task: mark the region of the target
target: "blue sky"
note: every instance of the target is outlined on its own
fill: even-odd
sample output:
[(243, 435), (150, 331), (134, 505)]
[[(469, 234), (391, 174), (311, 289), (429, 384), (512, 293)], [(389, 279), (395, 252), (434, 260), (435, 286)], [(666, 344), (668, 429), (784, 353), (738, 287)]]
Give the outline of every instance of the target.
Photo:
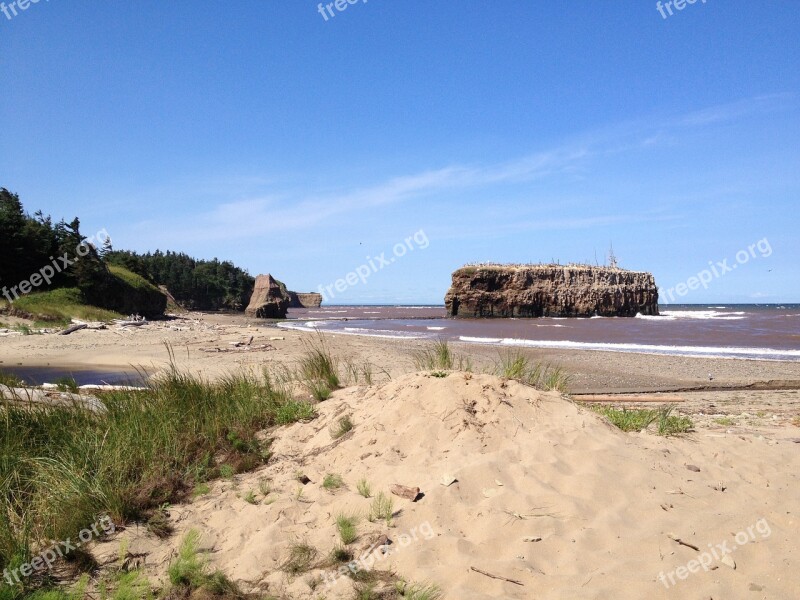
[(751, 252), (749, 260), (679, 299), (686, 302), (800, 302), (800, 242), (797, 234), (800, 187), (800, 18), (795, 1), (700, 0), (664, 19), (651, 1), (582, 2), (369, 0), (356, 2), (326, 21), (312, 1), (120, 2), (42, 0), (8, 19), (0, 12), (0, 123), (0, 185), (19, 193), (29, 211), (41, 208), (57, 218), (80, 215), (85, 235), (105, 227), (118, 249), (184, 251), (199, 257), (231, 260), (253, 273), (270, 272), (295, 289), (308, 292), (333, 282), (421, 230), (428, 242), (336, 296), (341, 303), (441, 303), (453, 269), (470, 261), (603, 261), (611, 242), (623, 268), (652, 271), (663, 290), (677, 285), (765, 239), (771, 253)]

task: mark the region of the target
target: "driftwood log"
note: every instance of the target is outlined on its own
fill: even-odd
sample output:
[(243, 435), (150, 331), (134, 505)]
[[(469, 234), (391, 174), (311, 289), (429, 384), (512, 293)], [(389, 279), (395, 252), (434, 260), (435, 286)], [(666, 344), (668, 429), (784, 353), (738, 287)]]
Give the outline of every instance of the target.
[(80, 330), (85, 329), (89, 326), (85, 323), (79, 323), (81, 324), (76, 324), (69, 327), (60, 332), (59, 335), (68, 335), (74, 332)]
[(400, 497), (410, 500), (414, 502), (420, 494), (420, 487), (409, 487), (397, 484), (392, 484), (390, 488), (391, 493)]
[(78, 408), (100, 413), (105, 412), (106, 408), (100, 399), (95, 396), (56, 391), (50, 391), (41, 389), (12, 387), (0, 385), (0, 401), (12, 402), (20, 405), (33, 404), (39, 405)]

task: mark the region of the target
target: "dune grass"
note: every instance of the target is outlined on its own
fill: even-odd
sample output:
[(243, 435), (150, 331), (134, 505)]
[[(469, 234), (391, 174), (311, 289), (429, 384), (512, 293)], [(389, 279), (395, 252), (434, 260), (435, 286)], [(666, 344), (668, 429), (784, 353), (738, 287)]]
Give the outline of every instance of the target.
[(303, 340), (304, 352), (299, 361), (298, 370), (301, 380), (323, 384), (331, 391), (340, 387), (340, 379), (338, 371), (339, 361), (330, 353), (323, 336), (319, 335), (317, 340)]
[(694, 424), (690, 417), (673, 414), (674, 406), (664, 406), (657, 409), (639, 409), (617, 408), (604, 405), (590, 405), (590, 409), (607, 418), (613, 425), (626, 432), (637, 432), (646, 430), (653, 426), (657, 434), (661, 436), (670, 436), (684, 434), (693, 430)]
[(341, 438), (354, 429), (354, 423), (349, 415), (345, 415), (338, 419), (334, 425), (330, 429), (330, 435), (335, 440)]
[(495, 368), (496, 374), (507, 379), (516, 380), (540, 390), (566, 392), (569, 384), (569, 377), (561, 368), (539, 363), (533, 363), (519, 348), (500, 352)]
[(448, 371), (452, 370), (465, 371), (472, 371), (472, 363), (469, 357), (452, 351), (447, 340), (440, 339), (424, 347), (413, 351), (411, 355), (416, 369), (422, 371)]
[[(310, 415), (308, 409), (286, 411), (290, 399), (270, 382), (247, 375), (230, 375), (213, 384), (174, 369), (143, 391), (117, 391), (100, 394), (107, 411), (98, 413), (72, 408), (0, 404), (0, 569), (18, 566), (30, 560), (34, 549), (46, 540), (74, 538), (78, 532), (94, 523), (99, 515), (108, 515), (115, 523), (148, 522), (164, 505), (189, 498), (195, 485), (224, 475), (247, 471), (267, 462), (270, 446), (255, 434), (268, 427)], [(46, 582), (30, 577), (1, 599), (17, 598)]]

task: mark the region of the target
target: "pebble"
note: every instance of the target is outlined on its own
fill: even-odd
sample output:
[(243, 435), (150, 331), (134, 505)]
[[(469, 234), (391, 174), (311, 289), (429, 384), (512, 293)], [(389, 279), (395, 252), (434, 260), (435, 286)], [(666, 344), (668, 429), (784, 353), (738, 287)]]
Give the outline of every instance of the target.
[(690, 465), (686, 465), (686, 468), (691, 471), (696, 472), (700, 472), (701, 470), (700, 468), (694, 465), (688, 464)]
[(540, 536), (525, 536), (522, 541), (525, 542), (538, 542), (543, 540)]
[(721, 562), (727, 566), (735, 570), (736, 568), (736, 564), (734, 560), (730, 555), (727, 554), (721, 558)]

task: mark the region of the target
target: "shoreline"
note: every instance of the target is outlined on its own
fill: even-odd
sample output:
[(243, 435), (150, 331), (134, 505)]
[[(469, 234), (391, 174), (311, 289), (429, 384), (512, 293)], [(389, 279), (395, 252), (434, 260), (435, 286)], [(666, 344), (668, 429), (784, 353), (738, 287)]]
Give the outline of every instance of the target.
[[(153, 373), (168, 367), (171, 353), (178, 367), (213, 379), (240, 369), (259, 369), (264, 365), (296, 362), (303, 350), (304, 340), (314, 339), (319, 335), (315, 330), (299, 331), (237, 315), (208, 313), (189, 313), (134, 329), (82, 330), (69, 336), (39, 335), (10, 337), (0, 340), (0, 368), (58, 368), (79, 371), (119, 371), (130, 373), (142, 368)], [(595, 393), (783, 390), (800, 388), (800, 362), (768, 360), (691, 357), (671, 355), (574, 349), (515, 348), (533, 360), (561, 367), (571, 376), (570, 393)], [(411, 353), (432, 340), (412, 338), (394, 339), (349, 333), (321, 332), (334, 355), (359, 364), (367, 362), (374, 367), (377, 378), (395, 377), (414, 370)], [(475, 371), (491, 369), (504, 347), (451, 341), (453, 350), (471, 358)], [(234, 348), (233, 344), (248, 341), (252, 337), (252, 350)]]

